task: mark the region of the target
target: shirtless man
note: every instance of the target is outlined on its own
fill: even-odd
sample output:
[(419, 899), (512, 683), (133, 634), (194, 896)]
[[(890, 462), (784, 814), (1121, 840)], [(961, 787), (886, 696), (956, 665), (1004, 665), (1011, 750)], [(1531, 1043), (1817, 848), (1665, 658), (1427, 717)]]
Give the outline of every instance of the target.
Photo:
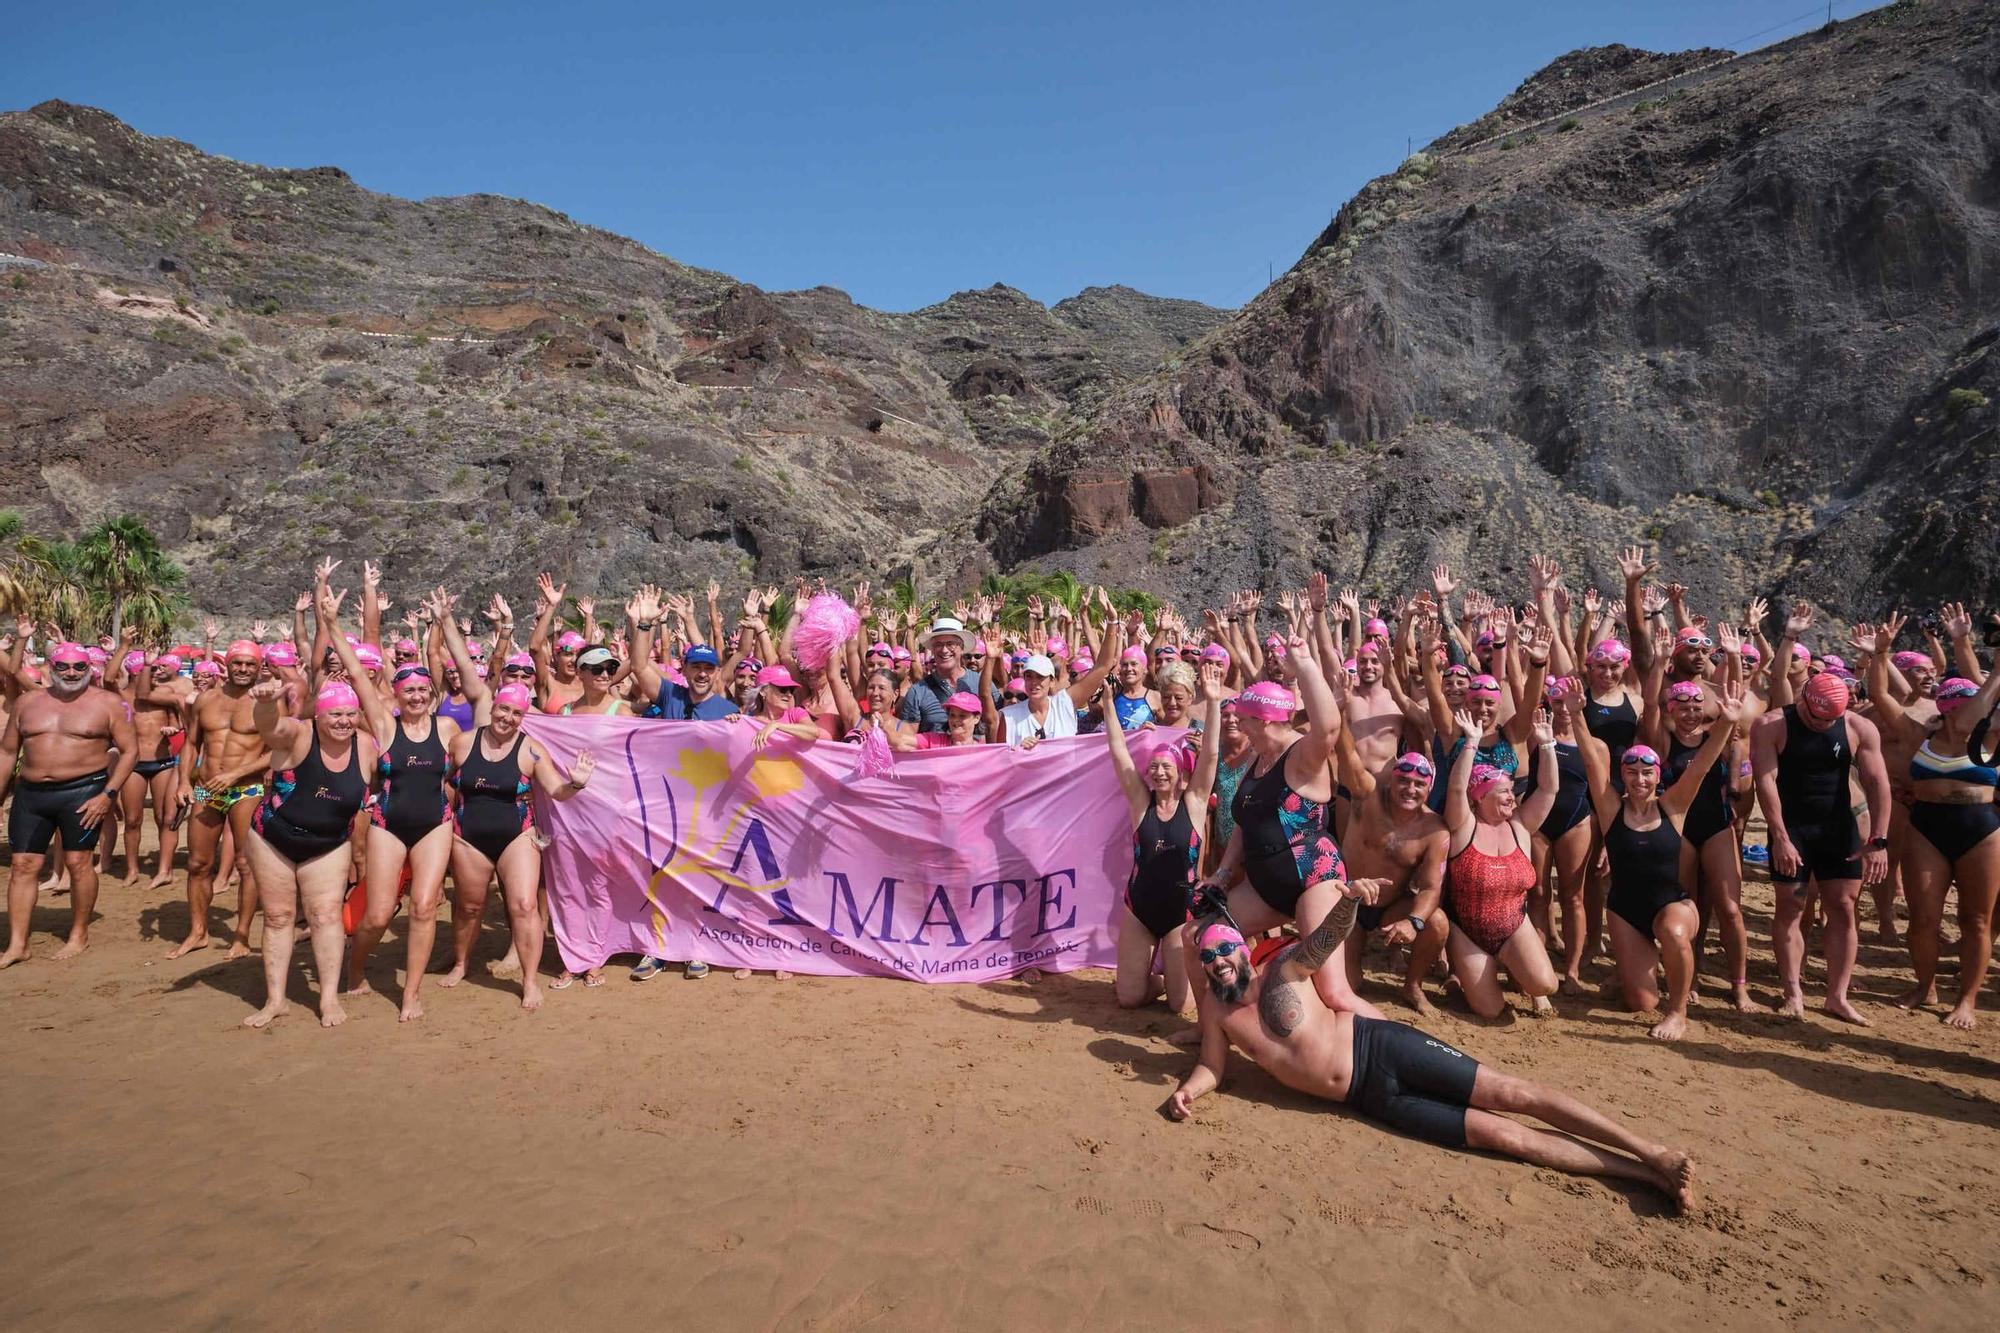
[(135, 769), (120, 793), (126, 834), (124, 883), (131, 884), (139, 880), (139, 832), (150, 791), (159, 846), (156, 873), (148, 887), (156, 890), (169, 886), (178, 839), (178, 761), (172, 750), (173, 737), (185, 731), (194, 696), (193, 685), (178, 674), (182, 662), (176, 655), (166, 652), (132, 674), (123, 693), (131, 709), (138, 749)]
[[(1194, 1101), (1219, 1086), (1233, 1044), (1286, 1087), (1350, 1106), (1396, 1130), (1454, 1149), (1472, 1148), (1575, 1174), (1629, 1179), (1653, 1186), (1685, 1213), (1696, 1204), (1692, 1162), (1687, 1154), (1644, 1140), (1568, 1095), (1479, 1064), (1459, 1051), (1406, 1025), (1329, 1010), (1311, 981), (1352, 927), (1362, 901), (1375, 897), (1381, 881), (1342, 883), (1342, 895), (1317, 928), (1255, 968), (1246, 942), (1224, 913), (1198, 917), (1193, 937), (1213, 1002), (1201, 1006), (1200, 1062), (1162, 1108), (1173, 1121), (1188, 1119)], [(1561, 1132), (1542, 1131), (1496, 1113), (1505, 1111), (1534, 1115)]]
[[(1902, 888), (1902, 864), (1909, 839), (1909, 808), (1914, 800), (1911, 761), (1938, 717), (1935, 696), (1938, 679), (1933, 661), (1925, 652), (1895, 652), (1888, 662), (1889, 688), (1895, 691), (1911, 726), (1880, 729), (1885, 766), (1891, 786), (1888, 876), (1871, 890), (1877, 917), (1877, 941), (1886, 944), (1900, 943), (1895, 904)], [(1856, 627), (1855, 646), (1860, 649), (1868, 626)], [(1898, 684), (1908, 685), (1907, 691), (1897, 689)], [(1865, 645), (1873, 656), (1873, 643)]]
[[(1412, 752), (1373, 768), (1362, 761), (1350, 727), (1342, 727), (1337, 746), (1340, 779), (1350, 794), (1348, 823), (1340, 843), (1349, 872), (1361, 878), (1378, 879), (1389, 885), (1378, 904), (1360, 909), (1361, 929), (1375, 930), (1387, 946), (1409, 945), (1411, 950), (1404, 978), (1404, 996), (1421, 1015), (1435, 1012), (1421, 985), (1446, 947), (1450, 927), (1441, 909), (1442, 883), (1449, 838), (1442, 816), (1427, 807), (1435, 772), (1428, 758)], [(1356, 938), (1341, 949), (1350, 989), (1359, 988), (1364, 940)]]
[[(209, 945), (208, 911), (213, 898), (218, 851), (225, 825), (232, 831), (236, 848), (247, 847), (251, 816), (264, 792), (269, 756), (255, 719), (255, 701), (249, 693), (261, 674), (261, 655), (255, 643), (241, 639), (230, 644), (224, 656), (225, 679), (220, 685), (202, 692), (191, 709), (191, 723), (180, 757), (177, 802), (182, 812), (192, 810), (188, 863), (189, 935), (165, 956), (171, 960)], [(249, 929), (257, 904), (257, 892), (248, 858), (239, 858), (241, 872), (237, 921), (227, 958), (245, 957), (249, 951)]]
[(21, 694), (0, 741), (0, 802), (13, 790), (14, 800), (7, 831), (12, 857), (9, 891), (9, 945), (0, 958), (0, 969), (28, 958), (28, 938), (39, 876), (52, 838), (60, 831), (72, 897), (72, 924), (66, 944), (53, 956), (59, 961), (75, 957), (88, 947), (88, 928), (98, 886), (95, 852), (100, 828), (113, 809), (113, 796), (132, 772), (138, 747), (123, 701), (114, 693), (91, 685), (92, 664), (85, 648), (66, 641), (49, 650), (49, 686)]

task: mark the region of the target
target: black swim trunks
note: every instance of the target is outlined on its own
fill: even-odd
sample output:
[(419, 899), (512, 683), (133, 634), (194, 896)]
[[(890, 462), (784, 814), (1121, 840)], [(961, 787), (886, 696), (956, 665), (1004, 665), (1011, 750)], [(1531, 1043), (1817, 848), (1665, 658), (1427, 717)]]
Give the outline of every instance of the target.
[(1466, 1147), (1465, 1123), (1478, 1063), (1457, 1049), (1407, 1025), (1391, 1021), (1355, 1017), (1353, 1021), (1352, 1073), (1347, 1100), (1355, 1109), (1402, 1132), (1449, 1148)]
[(46, 853), (55, 834), (60, 831), (65, 854), (87, 851), (96, 847), (101, 827), (84, 828), (78, 811), (85, 802), (105, 792), (109, 773), (101, 771), (75, 778), (43, 782), (21, 780), (15, 785), (8, 829), (9, 844), (13, 852), (38, 855)]

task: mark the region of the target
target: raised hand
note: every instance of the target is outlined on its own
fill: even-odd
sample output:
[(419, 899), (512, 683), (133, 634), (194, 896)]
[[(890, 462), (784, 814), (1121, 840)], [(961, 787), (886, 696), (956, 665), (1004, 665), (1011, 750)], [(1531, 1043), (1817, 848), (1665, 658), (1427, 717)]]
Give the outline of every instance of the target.
[(1441, 563), (1432, 569), (1430, 576), (1431, 586), (1436, 596), (1442, 601), (1450, 596), (1460, 585), (1453, 577), (1449, 565)]
[(1954, 640), (1971, 635), (1972, 619), (1962, 602), (1950, 602), (1940, 607), (1939, 618), (1941, 627), (1950, 639)]
[(1720, 648), (1726, 653), (1732, 656), (1740, 655), (1742, 639), (1735, 628), (1725, 621), (1716, 625), (1716, 640)]
[(1814, 612), (1809, 602), (1799, 601), (1794, 606), (1786, 621), (1785, 632), (1788, 637), (1797, 640), (1812, 628), (1814, 621)]
[(586, 786), (595, 766), (594, 754), (588, 748), (580, 751), (570, 768), (567, 780), (571, 786), (579, 790)]
[(285, 681), (275, 676), (258, 681), (249, 690), (250, 697), (256, 700), (277, 700), (283, 695), (285, 688)]
[(1638, 546), (1625, 548), (1617, 561), (1621, 573), (1628, 584), (1645, 579), (1657, 570), (1657, 563), (1647, 561), (1645, 548)]
[(1460, 709), (1453, 712), (1452, 721), (1456, 728), (1459, 736), (1471, 743), (1481, 734), (1481, 728), (1469, 710)]
[(381, 571), (379, 565), (364, 559), (363, 565), (364, 581), (364, 588), (370, 590), (379, 589), (381, 581)]
[(1584, 589), (1582, 605), (1585, 611), (1594, 618), (1603, 607), (1603, 598), (1599, 589), (1593, 585)]
[(1531, 633), (1525, 637), (1524, 642), (1529, 661), (1532, 665), (1543, 666), (1547, 664), (1554, 637), (1552, 628), (1546, 625), (1537, 625)]
[(1552, 715), (1549, 709), (1544, 707), (1537, 710), (1532, 725), (1532, 733), (1534, 742), (1538, 747), (1553, 744), (1555, 740)]
[(1674, 606), (1684, 605), (1685, 597), (1687, 590), (1684, 585), (1671, 581), (1664, 589), (1664, 593), (1667, 603)]
[(1198, 679), (1197, 696), (1204, 703), (1220, 700), (1224, 694), (1225, 666), (1219, 662), (1203, 660), (1198, 665)]
[(1908, 618), (1899, 612), (1892, 610), (1888, 618), (1878, 630), (1874, 642), (1876, 652), (1882, 654), (1889, 653)]
[(210, 618), (205, 620), (204, 625), (205, 638), (211, 642), (219, 636), (222, 628), (216, 620)]
[(1742, 683), (1738, 681), (1724, 686), (1717, 700), (1717, 704), (1721, 718), (1725, 721), (1733, 725), (1742, 721), (1747, 711), (1745, 693)]
[(1746, 623), (1754, 628), (1763, 624), (1768, 613), (1769, 607), (1767, 600), (1761, 597), (1752, 597), (1746, 608)]

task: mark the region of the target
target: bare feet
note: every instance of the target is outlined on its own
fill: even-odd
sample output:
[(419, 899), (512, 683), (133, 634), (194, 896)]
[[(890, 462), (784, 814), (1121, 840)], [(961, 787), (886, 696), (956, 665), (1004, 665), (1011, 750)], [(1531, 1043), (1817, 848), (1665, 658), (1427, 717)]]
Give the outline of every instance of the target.
[(1584, 984), (1579, 976), (1575, 974), (1565, 974), (1558, 981), (1558, 992), (1567, 995), (1581, 995), (1584, 991)]
[(584, 982), (586, 988), (599, 988), (606, 984), (605, 976), (601, 968), (591, 968), (585, 973)]
[(1676, 1041), (1685, 1036), (1690, 1028), (1685, 1013), (1667, 1013), (1661, 1022), (1649, 1030), (1649, 1037), (1663, 1041)]
[(365, 975), (358, 978), (350, 977), (343, 989), (344, 994), (357, 996), (373, 994), (372, 987)]
[(142, 872), (135, 866), (129, 869), (122, 881), (123, 886), (128, 887), (136, 885), (142, 877)]
[(19, 949), (9, 949), (4, 953), (0, 953), (0, 971), (24, 961), (30, 956), (28, 950), (25, 946)]
[(1679, 1214), (1687, 1214), (1695, 1208), (1698, 1200), (1694, 1182), (1694, 1168), (1692, 1160), (1686, 1153), (1660, 1148), (1646, 1158), (1647, 1162), (1659, 1176), (1662, 1189), (1674, 1203)]
[(399, 1014), (398, 1021), (402, 1023), (411, 1022), (424, 1016), (424, 1010), (420, 1000), (415, 996), (409, 996), (404, 999)]
[(261, 1029), (289, 1011), (289, 1004), (287, 1000), (281, 999), (267, 1005), (252, 1015), (244, 1019), (242, 1025), (254, 1029)]
[(1973, 1030), (1976, 1025), (1975, 1005), (1972, 998), (1968, 997), (1957, 1004), (1942, 1020), (1948, 1026), (1963, 1030)]
[(1548, 996), (1533, 996), (1532, 1001), (1532, 1014), (1537, 1017), (1552, 1017), (1556, 1015), (1556, 1010)]
[(1201, 1033), (1198, 1026), (1191, 1026), (1170, 1034), (1167, 1038), (1170, 1044), (1182, 1047), (1198, 1047), (1201, 1040)]
[(1934, 1005), (1939, 1001), (1934, 980), (1931, 984), (1912, 988), (1894, 1001), (1896, 1007), (1904, 1009), (1924, 1008)]
[(1759, 1008), (1753, 999), (1746, 984), (1739, 984), (1732, 987), (1733, 995), (1733, 1003), (1737, 1012), (1743, 1014), (1751, 1014), (1759, 1012)]
[(1040, 981), (1044, 974), (1040, 969), (1031, 967), (1023, 971), (1020, 975), (1020, 979), (1026, 984), (1034, 984)]
[(521, 1009), (525, 1012), (537, 1012), (542, 1006), (544, 997), (540, 988), (530, 978), (524, 985), (521, 1003)]
[(788, 971), (780, 969), (773, 974), (777, 980), (791, 980), (794, 974)]
[(347, 1021), (348, 1015), (337, 997), (328, 997), (322, 1005), (320, 1012), (320, 1023), (323, 1028), (337, 1027)]
[(248, 957), (251, 952), (247, 940), (232, 939), (231, 943), (224, 956), (225, 961), (234, 960)]
[(501, 958), (488, 964), (487, 969), (490, 975), (497, 978), (509, 978), (519, 975), (521, 971), (520, 963), (515, 955), (511, 952)]
[(1800, 995), (1784, 997), (1776, 1011), (1778, 1016), (1787, 1018), (1800, 1019), (1804, 1018), (1805, 1008), (1804, 996)]
[(1832, 1016), (1857, 1026), (1866, 1027), (1872, 1026), (1871, 1022), (1866, 1018), (1844, 997), (1839, 999), (1829, 996), (1823, 1004), (1823, 1011)]
[(451, 988), (457, 986), (463, 980), (465, 973), (464, 967), (460, 965), (455, 965), (439, 979), (437, 984), (444, 988)]
[(1896, 945), (1902, 942), (1900, 933), (1893, 923), (1884, 923), (1878, 927), (1876, 939), (1878, 943), (1885, 945)]
[(746, 968), (738, 968), (733, 971), (732, 976), (736, 979), (749, 979), (753, 974), (752, 969)]
[(1421, 985), (1414, 982), (1405, 986), (1403, 993), (1407, 1002), (1421, 1016), (1433, 1016), (1438, 1012)]
[(197, 936), (192, 936), (173, 948), (164, 957), (169, 960), (177, 959), (187, 954), (210, 947), (211, 939), (205, 934)]
[(171, 886), (173, 878), (170, 872), (162, 872), (154, 877), (148, 884), (149, 890), (161, 890)]
[(76, 957), (88, 948), (88, 944), (86, 940), (71, 938), (53, 956), (54, 961), (63, 961)]

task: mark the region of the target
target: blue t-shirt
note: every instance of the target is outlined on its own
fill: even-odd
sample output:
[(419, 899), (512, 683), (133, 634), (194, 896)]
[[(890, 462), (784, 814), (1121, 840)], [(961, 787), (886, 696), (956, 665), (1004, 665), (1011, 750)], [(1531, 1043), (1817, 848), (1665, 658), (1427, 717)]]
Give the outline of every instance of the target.
[(945, 682), (928, 675), (912, 683), (906, 691), (897, 714), (900, 721), (917, 723), (919, 733), (944, 733), (947, 729), (947, 712), (944, 701), (954, 692), (963, 692), (978, 697), (980, 689), (979, 676), (966, 671), (956, 683), (947, 688)]
[(719, 693), (714, 693), (699, 701), (693, 701), (686, 686), (670, 681), (664, 681), (655, 705), (658, 716), (671, 720), (717, 720), (739, 712), (737, 705)]

